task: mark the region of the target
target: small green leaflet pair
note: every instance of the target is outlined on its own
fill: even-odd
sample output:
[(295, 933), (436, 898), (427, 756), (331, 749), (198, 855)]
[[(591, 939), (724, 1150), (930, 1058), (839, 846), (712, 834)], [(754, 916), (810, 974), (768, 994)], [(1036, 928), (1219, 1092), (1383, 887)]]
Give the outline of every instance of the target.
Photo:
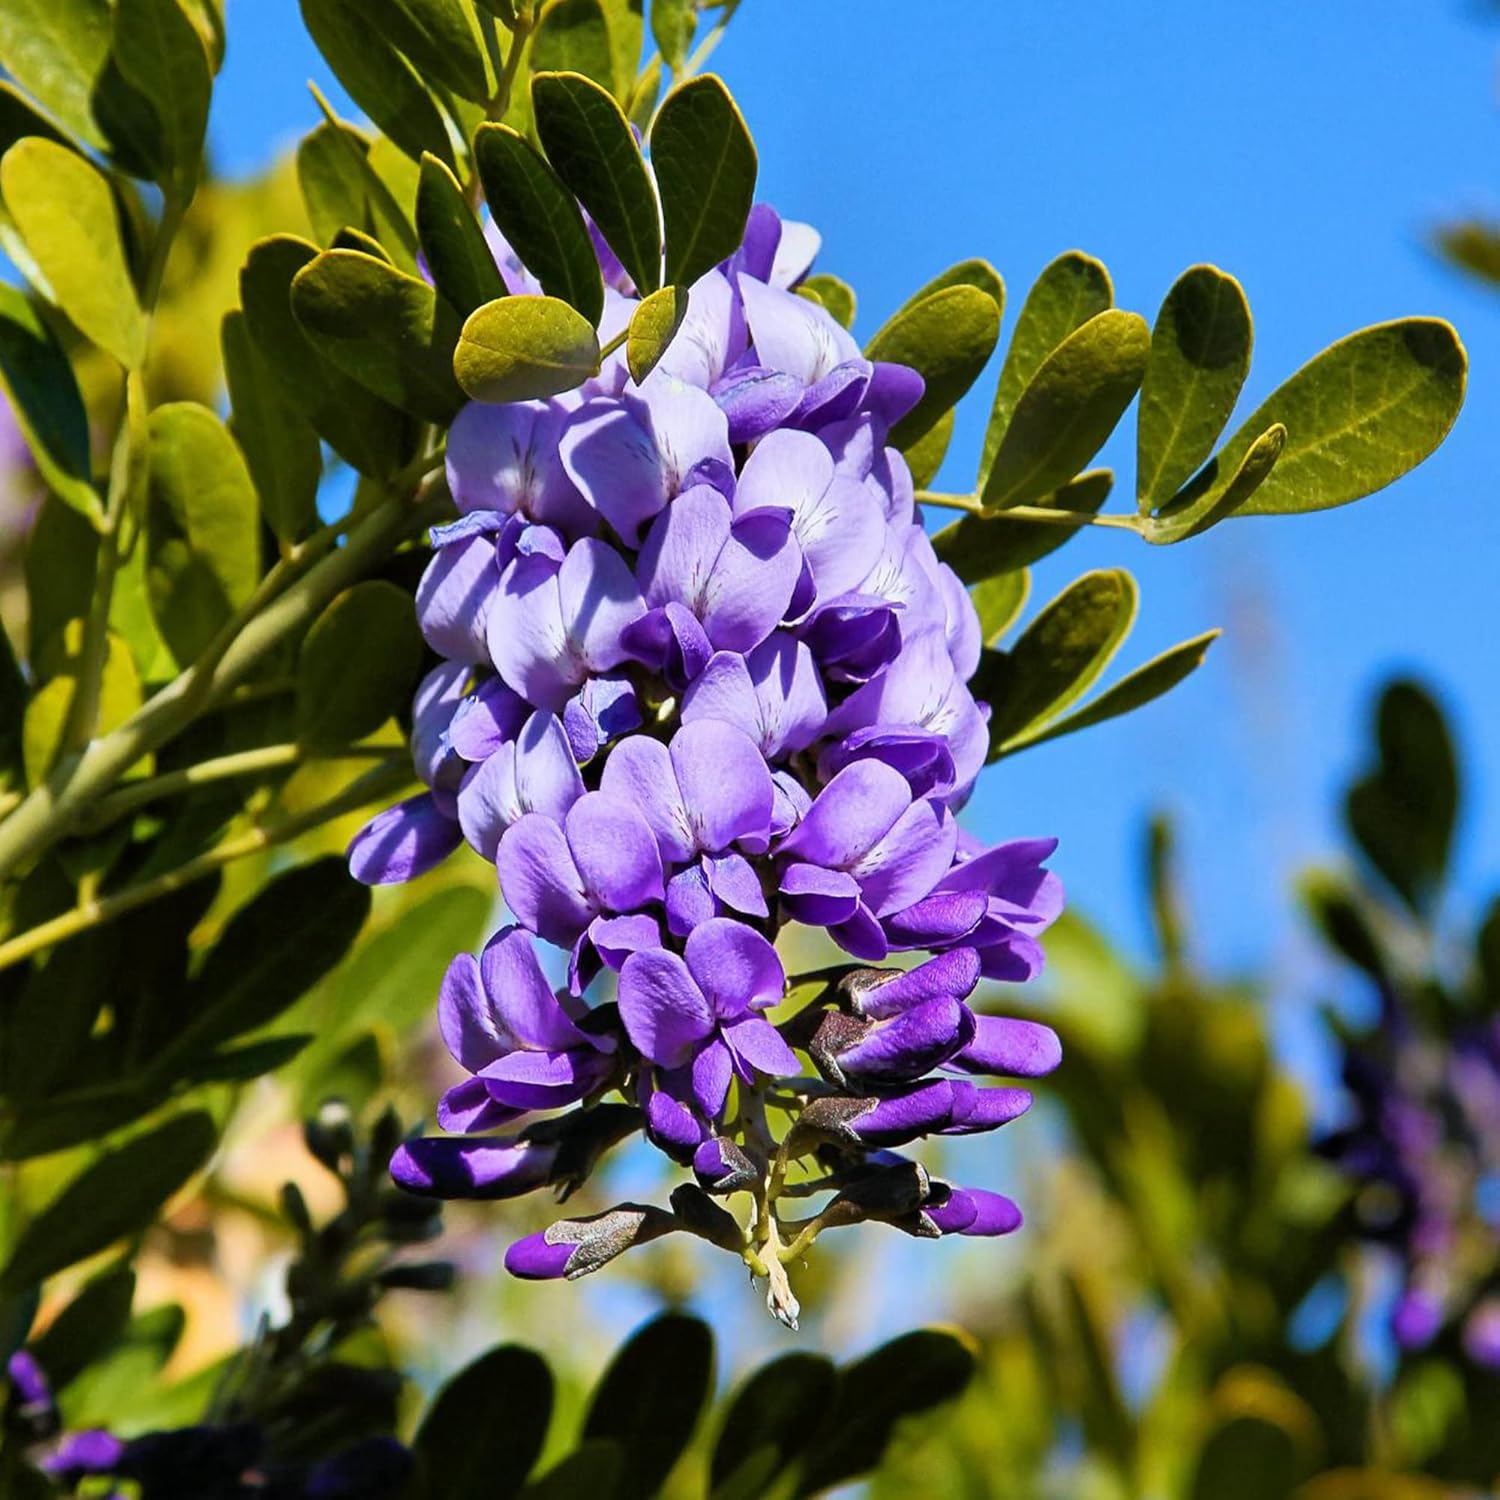
[[(1021, 309), (1000, 374), (971, 495), (929, 497), (971, 512), (935, 536), (936, 550), (974, 591), (987, 644), (975, 692), (998, 706), (991, 723), (991, 759), (1127, 712), (1168, 690), (1200, 664), (1217, 631), (1184, 641), (1080, 708), (1075, 707), (1120, 646), (1134, 619), (1138, 591), (1119, 568), (1086, 574), (1051, 602), (1008, 651), (994, 649), (1026, 603), (1027, 568), (1089, 524), (1106, 524), (1166, 545), (1200, 534), (1230, 516), (1290, 514), (1342, 505), (1384, 488), (1426, 458), (1446, 436), (1463, 401), (1467, 359), (1452, 327), (1438, 319), (1412, 318), (1366, 328), (1331, 346), (1275, 391), (1215, 453), (1249, 370), (1252, 340), (1249, 307), (1235, 279), (1208, 265), (1191, 267), (1172, 287), (1152, 329), (1138, 315), (1114, 308), (1110, 275), (1097, 259), (1072, 251), (1048, 265)], [(998, 342), (1004, 285), (988, 263), (970, 259), (937, 277), (905, 303), (867, 344), (868, 355), (910, 363), (928, 380), (927, 396), (894, 432), (920, 488), (930, 483), (948, 450), (954, 404), (971, 388)], [(1127, 516), (1099, 516), (1114, 483), (1109, 470), (1087, 468), (1137, 395), (1137, 512)]]

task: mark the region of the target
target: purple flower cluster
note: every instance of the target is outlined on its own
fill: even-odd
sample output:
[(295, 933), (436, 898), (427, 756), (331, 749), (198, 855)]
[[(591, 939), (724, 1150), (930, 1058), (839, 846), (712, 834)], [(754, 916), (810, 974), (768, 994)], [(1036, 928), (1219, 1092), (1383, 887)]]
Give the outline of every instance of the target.
[(1351, 1122), (1321, 1142), (1321, 1150), (1361, 1185), (1355, 1205), (1362, 1231), (1371, 1240), (1391, 1247), (1400, 1259), (1403, 1287), (1392, 1317), (1393, 1334), (1403, 1350), (1418, 1351), (1451, 1333), (1471, 1361), (1500, 1371), (1500, 1083), (1500, 1019), (1465, 1025), (1452, 1036), (1438, 1036), (1404, 1012), (1387, 993), (1382, 1026), (1371, 1037), (1348, 1044), (1341, 1072), (1356, 1109)]
[[(837, 1205), (823, 1224), (881, 1217), (921, 1235), (1002, 1233), (1020, 1221), (1006, 1200), (930, 1181), (887, 1149), (925, 1136), (989, 1130), (1024, 1111), (1030, 1095), (971, 1078), (1042, 1074), (1058, 1062), (1056, 1038), (1043, 1027), (975, 1015), (966, 1002), (981, 978), (1025, 981), (1042, 967), (1038, 936), (1062, 907), (1048, 839), (981, 848), (955, 822), (987, 754), (987, 713), (967, 687), (981, 655), (979, 619), (959, 579), (935, 557), (890, 430), (923, 393), (914, 370), (870, 360), (815, 299), (796, 290), (817, 247), (816, 235), (757, 206), (739, 252), (691, 286), (686, 318), (655, 369), (637, 384), (617, 352), (579, 389), (552, 400), (464, 408), (447, 437), (447, 480), (461, 516), (438, 531), (417, 601), (424, 638), (440, 657), (414, 702), (412, 749), (426, 792), (379, 815), (351, 844), (350, 869), (366, 883), (412, 879), (465, 842), (494, 865), (514, 924), (449, 969), (440, 1001), (443, 1035), (469, 1076), (442, 1099), (443, 1136), (404, 1147), (393, 1165), (398, 1182), (421, 1193), (495, 1197), (580, 1179), (599, 1152), (635, 1125), (698, 1180), (668, 1211), (626, 1205), (595, 1221), (565, 1220), (511, 1250), (508, 1266), (521, 1276), (577, 1276), (639, 1241), (682, 1228), (727, 1245), (782, 1287), (775, 1203), (803, 1158), (822, 1158)], [(821, 930), (862, 965), (920, 949), (936, 956), (910, 970), (834, 970), (800, 1015), (772, 1023), (790, 988), (773, 940), (788, 921)], [(623, 330), (637, 301), (611, 256), (600, 254), (610, 288), (600, 334)], [(576, 1103), (584, 1109), (495, 1140), (472, 1134)], [(753, 1194), (755, 1219), (744, 1231), (706, 1195)], [(513, 293), (537, 289), (506, 245), (495, 246)], [(778, 1143), (765, 1122), (768, 1103), (794, 1121)], [(535, 940), (561, 949), (554, 991)], [(604, 1115), (596, 1101), (617, 1090), (633, 1109)], [(799, 1047), (819, 1071), (804, 1078)]]

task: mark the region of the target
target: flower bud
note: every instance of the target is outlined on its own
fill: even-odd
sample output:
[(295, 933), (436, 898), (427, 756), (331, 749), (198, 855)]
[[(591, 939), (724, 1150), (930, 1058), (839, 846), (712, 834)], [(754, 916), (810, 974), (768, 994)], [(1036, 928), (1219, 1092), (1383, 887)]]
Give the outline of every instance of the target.
[(692, 1165), (698, 1183), (706, 1192), (721, 1196), (748, 1189), (761, 1179), (761, 1168), (730, 1138), (719, 1136), (702, 1142), (694, 1153)]
[(623, 1204), (603, 1213), (578, 1220), (563, 1219), (510, 1245), (504, 1260), (507, 1271), (518, 1278), (540, 1280), (563, 1278), (571, 1280), (593, 1272), (633, 1246), (647, 1242), (680, 1227), (674, 1215), (651, 1206)]

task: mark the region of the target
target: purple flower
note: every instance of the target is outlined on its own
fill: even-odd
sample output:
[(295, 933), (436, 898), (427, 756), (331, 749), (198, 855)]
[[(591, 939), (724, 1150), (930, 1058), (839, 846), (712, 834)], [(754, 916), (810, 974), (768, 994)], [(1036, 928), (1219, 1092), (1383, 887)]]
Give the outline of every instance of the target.
[(760, 1075), (775, 1077), (797, 1072), (796, 1057), (761, 1012), (782, 1000), (785, 975), (772, 944), (752, 929), (729, 918), (713, 918), (698, 925), (688, 937), (682, 955), (661, 948), (632, 953), (621, 968), (618, 1000), (621, 1019), (633, 1045), (654, 1067), (654, 1087), (647, 1100), (647, 1118), (668, 1141), (690, 1140), (695, 1149), (708, 1123), (720, 1117), (733, 1075), (750, 1084)]
[(445, 1129), (468, 1132), (492, 1128), (530, 1110), (551, 1109), (573, 1103), (596, 1090), (615, 1070), (616, 1038), (600, 1028), (580, 1029), (590, 1019), (586, 1010), (563, 991), (554, 992), (543, 973), (528, 932), (511, 926), (493, 936), (477, 960), (463, 952), (450, 963), (439, 995), (438, 1016), (443, 1038), (456, 1061), (474, 1076), (446, 1091), (439, 1105), (439, 1120)]
[(457, 814), (466, 839), (479, 854), (494, 862), (503, 832), (528, 813), (540, 813), (560, 821), (584, 792), (584, 784), (562, 723), (551, 712), (533, 712), (514, 738), (503, 742), (467, 773), (457, 797)]
[(604, 1213), (585, 1218), (559, 1220), (545, 1230), (513, 1243), (505, 1255), (505, 1267), (512, 1275), (529, 1280), (574, 1279), (593, 1272), (631, 1247), (648, 1242), (680, 1227), (675, 1216), (650, 1206), (623, 1204)]
[(809, 647), (779, 630), (746, 655), (730, 651), (716, 653), (684, 695), (681, 714), (685, 723), (717, 720), (737, 727), (750, 737), (769, 762), (809, 747), (819, 737), (827, 717), (826, 697)]

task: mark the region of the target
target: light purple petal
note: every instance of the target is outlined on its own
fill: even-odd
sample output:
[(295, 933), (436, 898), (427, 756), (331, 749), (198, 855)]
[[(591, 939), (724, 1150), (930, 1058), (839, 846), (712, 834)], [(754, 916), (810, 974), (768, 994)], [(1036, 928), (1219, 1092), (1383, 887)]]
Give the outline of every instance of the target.
[(425, 793), (383, 810), (353, 837), (346, 854), (351, 875), (365, 885), (399, 883), (416, 878), (441, 862), (463, 842), (459, 824), (439, 811), (431, 793)]
[(860, 887), (854, 877), (842, 871), (825, 869), (821, 866), (801, 863), (791, 863), (782, 870), (779, 887), (785, 908), (795, 919), (810, 925), (830, 926), (851, 920), (860, 906)]
[(661, 932), (656, 918), (648, 914), (638, 913), (608, 918), (596, 918), (589, 928), (589, 938), (605, 964), (612, 969), (618, 971), (629, 953), (660, 946)]
[(859, 349), (850, 335), (824, 309), (792, 292), (770, 287), (742, 274), (737, 278), (752, 341), (760, 364), (796, 376), (806, 386), (811, 386), (847, 360), (859, 359)]
[(729, 503), (715, 488), (699, 484), (681, 495), (654, 520), (638, 559), (637, 574), (646, 605), (654, 607), (671, 602), (681, 603), (701, 618), (710, 577), (729, 537), (732, 519)]
[(700, 863), (693, 863), (672, 876), (667, 885), (665, 906), (668, 930), (676, 936), (685, 937), (699, 925), (717, 914), (718, 905), (709, 887), (706, 872)]
[[(646, 609), (628, 565), (618, 551), (598, 539), (587, 538), (572, 546), (558, 573), (559, 603), (570, 656), (595, 672), (609, 671), (628, 658), (619, 636), (624, 629)], [(579, 672), (574, 680), (582, 681), (583, 672)]]
[(841, 771), (820, 792), (797, 828), (783, 841), (778, 852), (832, 868), (849, 868), (887, 834), (912, 802), (906, 780), (892, 768), (879, 761), (859, 761)]
[(702, 619), (707, 635), (716, 649), (748, 652), (765, 640), (785, 615), (804, 562), (782, 511), (764, 511), (739, 515), (714, 567), (702, 595)]
[(576, 489), (559, 458), (559, 442), (567, 413), (558, 405), (546, 402), (520, 402), (495, 405), (472, 403), (458, 414), (447, 433), (446, 468), (451, 492), (462, 511), (490, 510), (520, 514), (534, 521), (557, 526), (571, 537), (593, 533), (598, 517)]
[(951, 815), (938, 804), (924, 798), (912, 804), (889, 831), (850, 870), (861, 883), (865, 901), (878, 917), (904, 909), (931, 892), (937, 881), (950, 866), (957, 837), (957, 827)]
[(736, 1070), (744, 1078), (751, 1069), (771, 1077), (795, 1076), (801, 1068), (793, 1051), (770, 1023), (761, 1016), (754, 1015), (723, 1023), (721, 1030), (738, 1066)]
[[(482, 1078), (470, 1077), (445, 1090), (439, 1098), (436, 1108), (436, 1119), (443, 1130), (461, 1134), (486, 1131), (511, 1122), (527, 1111), (495, 1101)], [(391, 1167), (395, 1171), (394, 1159)]]
[(670, 751), (661, 742), (646, 735), (632, 735), (615, 746), (605, 761), (600, 789), (635, 806), (656, 837), (663, 862), (682, 863), (691, 859), (696, 851), (696, 841), (678, 785)]
[(498, 677), (488, 678), (459, 704), (453, 715), (449, 731), (452, 747), (463, 759), (475, 763), (482, 762), (501, 745), (515, 738), (530, 712), (530, 706)]
[(476, 1072), (515, 1045), (514, 1040), (507, 1034), (490, 1002), (484, 986), (478, 961), (469, 953), (458, 953), (450, 963), (441, 984), (438, 1001), (438, 1019), (440, 1032), (453, 1058), (471, 1072)]
[(723, 1110), (733, 1070), (733, 1061), (730, 1048), (716, 1037), (700, 1050), (692, 1060), (691, 1068), (692, 1090), (695, 1102), (703, 1115), (710, 1120), (717, 1120)]
[(561, 826), (543, 814), (527, 814), (505, 831), (500, 843), (496, 862), (502, 895), (519, 921), (546, 940), (568, 948), (595, 916)]
[(562, 435), (560, 451), (563, 464), (576, 487), (630, 546), (638, 545), (641, 527), (661, 510), (669, 497), (666, 469), (651, 430), (649, 411), (634, 398), (599, 398), (585, 403), (571, 418)]
[(501, 577), (501, 586), (488, 614), (488, 649), (497, 670), (510, 687), (533, 704), (559, 713), (587, 672), (583, 664), (571, 654), (562, 610), (557, 563), (542, 555), (520, 555), (508, 565)]
[(652, 901), (661, 900), (664, 894), (662, 867), (656, 839), (641, 813), (628, 801), (601, 791), (584, 794), (569, 810), (564, 824), (569, 848), (586, 889), (603, 910), (628, 913)]
[(489, 665), (485, 623), (500, 581), (493, 542), (488, 536), (479, 536), (434, 552), (415, 591), (417, 617), (424, 639), (438, 654), (473, 665)]
[(721, 855), (704, 855), (701, 864), (709, 888), (718, 902), (735, 911), (748, 915), (767, 917), (769, 913), (764, 891), (753, 867), (742, 855), (732, 851)]
[(715, 918), (696, 927), (684, 946), (687, 968), (720, 1018), (735, 1018), (748, 1009), (759, 1009), (780, 1002), (785, 990), (785, 974), (773, 946), (759, 932), (731, 918)]
[(544, 813), (560, 822), (584, 791), (584, 785), (560, 721), (551, 713), (537, 711), (524, 725), (515, 743), (514, 773), (517, 799), (523, 811)]
[(744, 351), (746, 336), (743, 313), (729, 281), (717, 268), (700, 277), (689, 289), (687, 314), (657, 366), (685, 383), (707, 390)]
[(685, 1065), (697, 1047), (715, 1029), (716, 1019), (711, 1005), (680, 956), (664, 950), (632, 952), (621, 967), (617, 998), (621, 1019), (632, 1043), (644, 1057), (662, 1066), (675, 1068)]
[(768, 835), (773, 796), (770, 774), (756, 744), (741, 730), (715, 720), (704, 719), (683, 725), (670, 744), (670, 758), (681, 800), (689, 818), (695, 849), (716, 853), (741, 840), (763, 848)]
[(504, 1033), (511, 1038), (511, 1046), (551, 1051), (590, 1045), (587, 1038), (578, 1030), (559, 1003), (541, 967), (528, 932), (513, 926), (499, 930), (480, 954), (479, 968), (485, 993)]

